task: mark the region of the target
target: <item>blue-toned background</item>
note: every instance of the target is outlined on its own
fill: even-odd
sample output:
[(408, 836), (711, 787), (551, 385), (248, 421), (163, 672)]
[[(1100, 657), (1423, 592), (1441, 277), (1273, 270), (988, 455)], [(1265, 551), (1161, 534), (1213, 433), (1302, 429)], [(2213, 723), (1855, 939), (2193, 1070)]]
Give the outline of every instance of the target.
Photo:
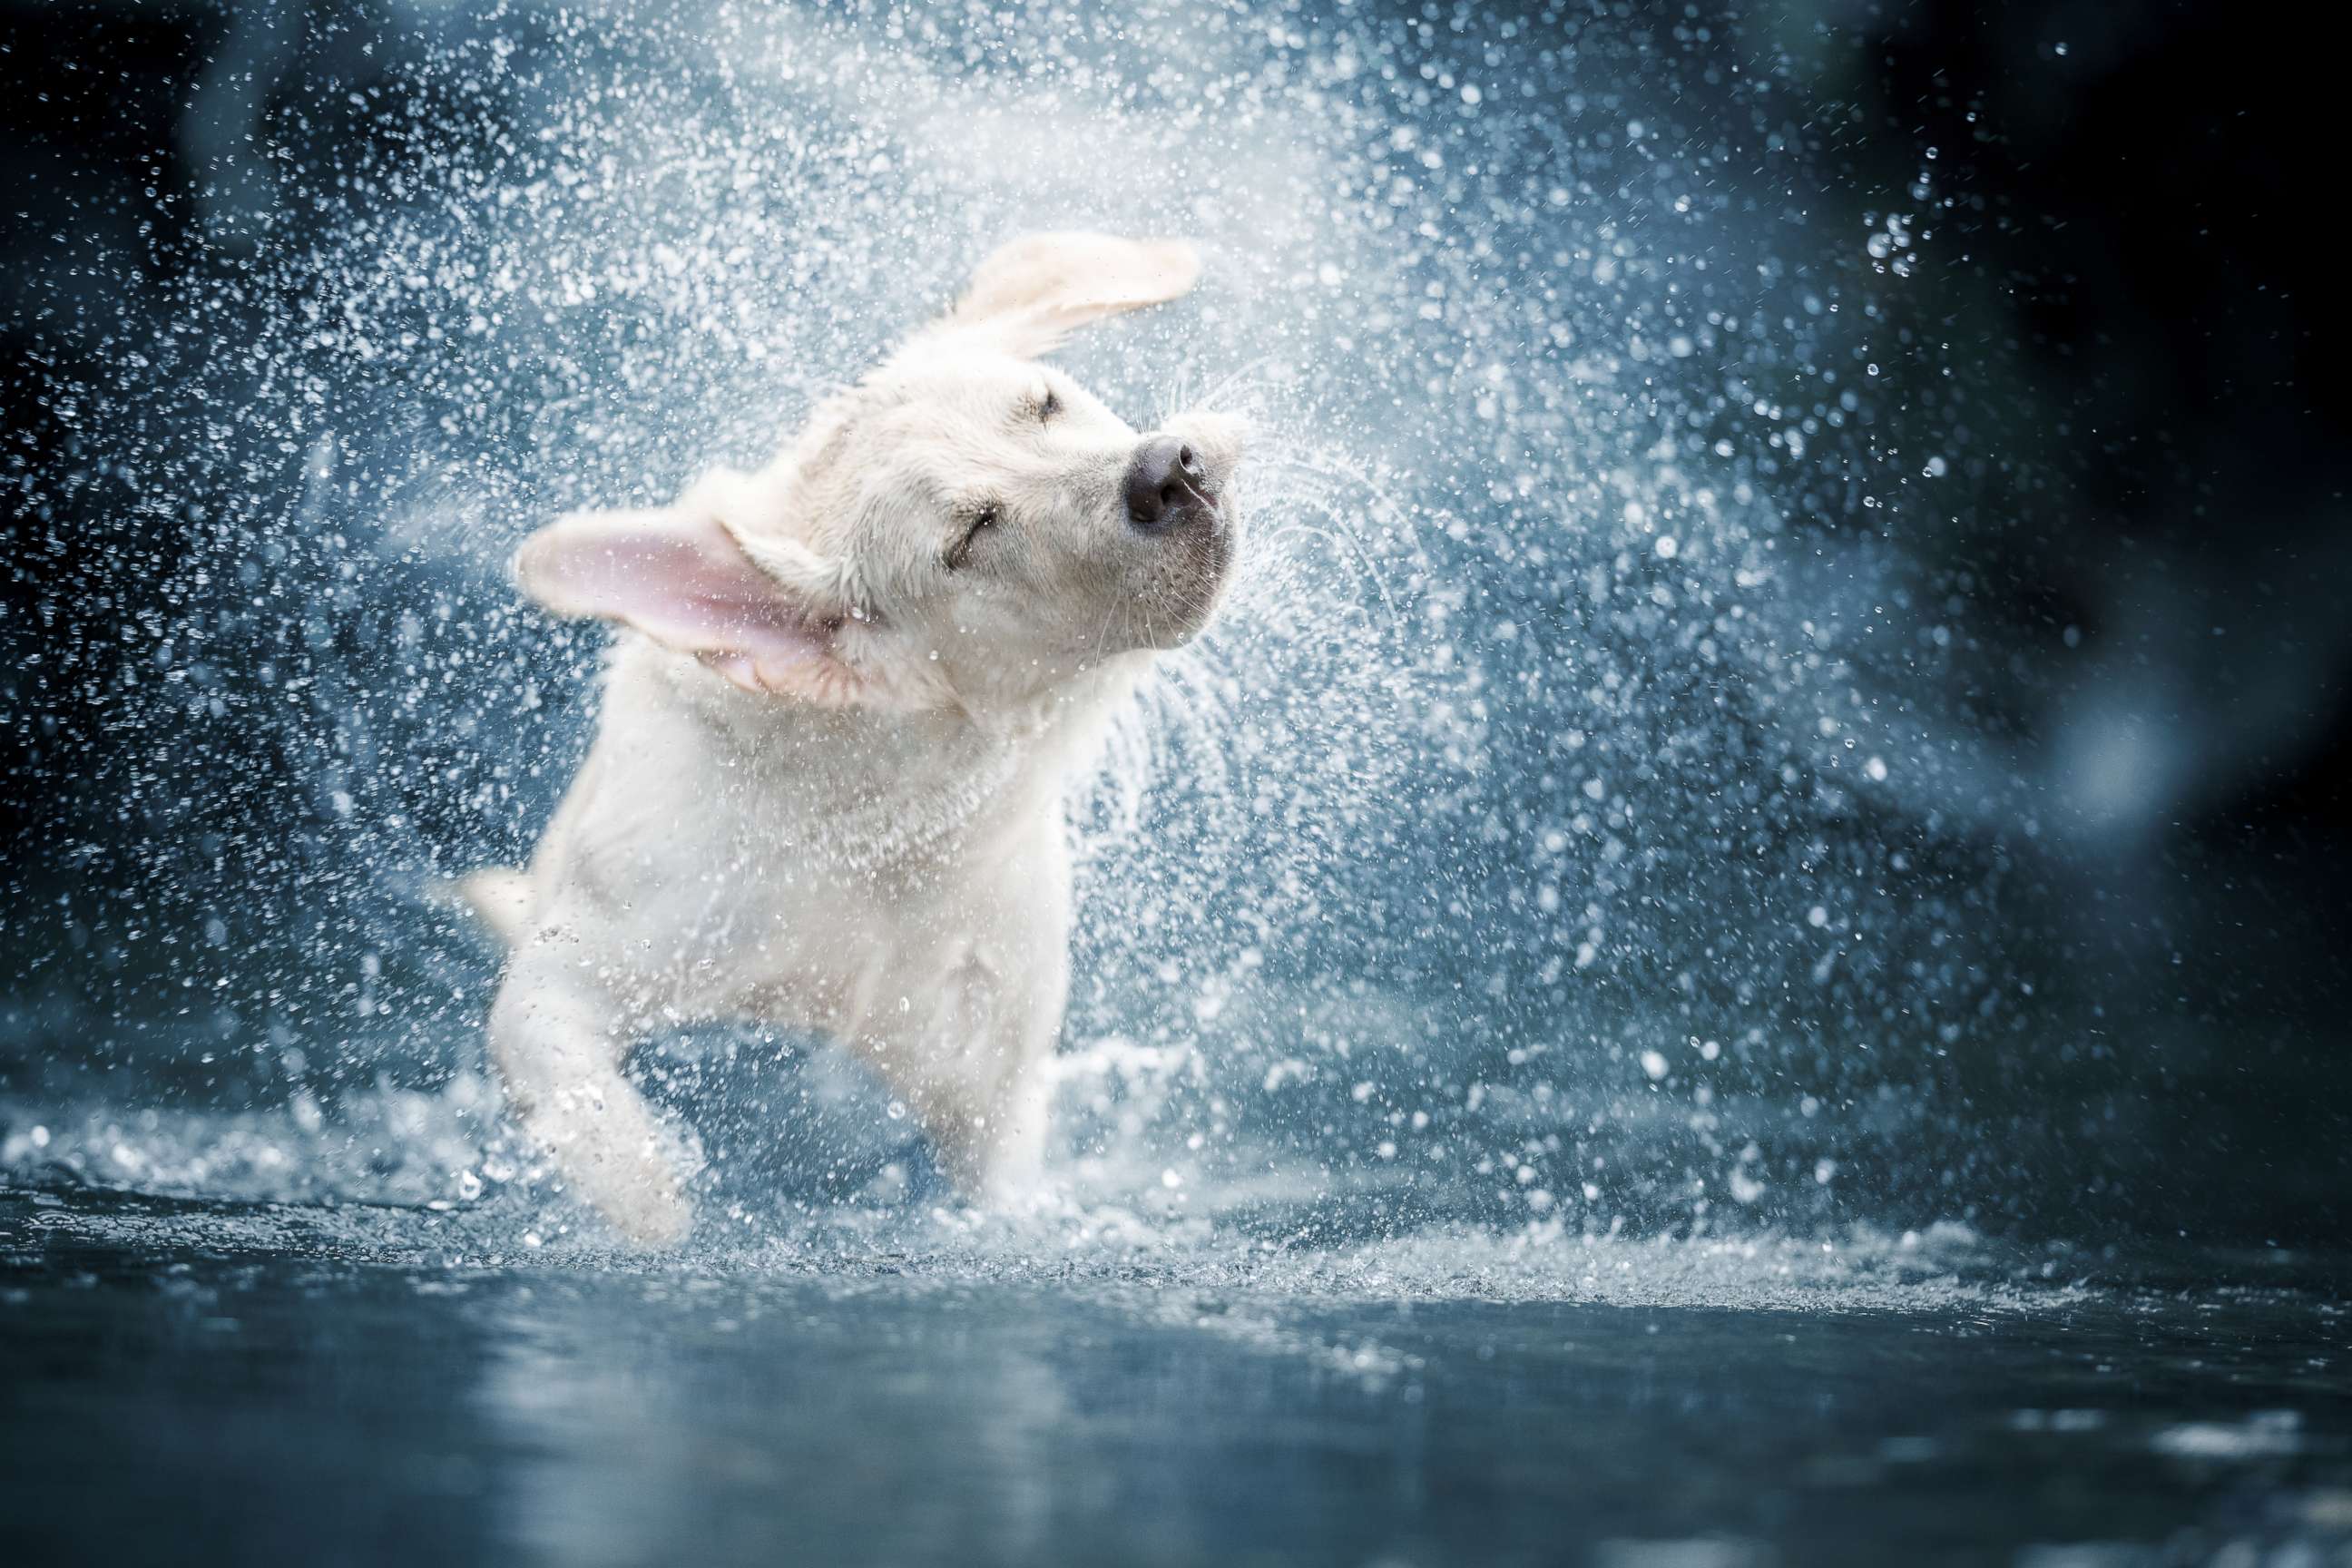
[[(0, 1165), (166, 1193), (473, 1201), (530, 1175), (496, 1128), (478, 1038), (496, 957), (428, 899), (435, 879), (524, 853), (585, 745), (599, 636), (518, 608), (502, 575), (511, 544), (561, 508), (656, 501), (715, 462), (756, 463), (820, 397), (948, 297), (987, 247), (1036, 226), (1193, 235), (1210, 259), (1197, 296), (1076, 343), (1066, 362), (1138, 424), (1197, 397), (1255, 416), (1254, 557), (1225, 622), (1150, 695), (1084, 809), (1078, 979), (1066, 1043), (1066, 1174), (1096, 1201), (1160, 1220), (1268, 1214), (1351, 1237), (1460, 1219), (1553, 1234), (1965, 1223), (2080, 1237), (2129, 1231), (2248, 1244), (2340, 1235), (2347, 543), (2337, 389), (2315, 384), (2332, 265), (2293, 225), (2243, 43), (2198, 16), (1929, 6), (1505, 10), (1450, 5), (779, 9), (677, 4), (26, 7), (7, 12), (7, 602), (0, 636), (6, 826)], [(723, 1032), (667, 1043), (647, 1065), (705, 1129), (727, 1201), (894, 1200), (921, 1160), (851, 1073), (788, 1042)], [(2168, 89), (2186, 60), (2213, 73), (2212, 102), (2181, 114)]]

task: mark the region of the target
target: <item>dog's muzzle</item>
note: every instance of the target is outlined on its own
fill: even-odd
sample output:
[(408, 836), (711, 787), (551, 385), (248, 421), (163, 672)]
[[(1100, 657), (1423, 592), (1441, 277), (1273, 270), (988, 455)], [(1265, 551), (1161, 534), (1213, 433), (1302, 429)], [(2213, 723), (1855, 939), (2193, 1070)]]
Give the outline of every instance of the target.
[(1141, 531), (1159, 533), (1191, 526), (1214, 526), (1219, 520), (1216, 499), (1209, 486), (1206, 468), (1197, 449), (1173, 436), (1158, 436), (1146, 439), (1137, 449), (1121, 485), (1130, 524)]

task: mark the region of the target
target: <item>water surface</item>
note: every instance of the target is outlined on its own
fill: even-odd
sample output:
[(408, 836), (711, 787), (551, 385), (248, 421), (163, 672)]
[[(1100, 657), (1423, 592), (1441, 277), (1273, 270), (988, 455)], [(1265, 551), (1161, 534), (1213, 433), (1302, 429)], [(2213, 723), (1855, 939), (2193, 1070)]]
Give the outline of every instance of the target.
[(0, 1444), (17, 1560), (384, 1562), (1654, 1563), (2207, 1561), (2228, 1547), (2317, 1552), (2220, 1560), (2324, 1562), (2352, 1549), (2352, 1415), (2333, 1265), (2275, 1256), (2129, 1258), (2000, 1249), (1969, 1236), (1632, 1242), (1438, 1232), (1303, 1256), (1233, 1234), (1062, 1249), (946, 1215), (830, 1223), (657, 1267), (554, 1245), (516, 1249), (501, 1215), (365, 1206), (238, 1205), (16, 1188), (0, 1199)]

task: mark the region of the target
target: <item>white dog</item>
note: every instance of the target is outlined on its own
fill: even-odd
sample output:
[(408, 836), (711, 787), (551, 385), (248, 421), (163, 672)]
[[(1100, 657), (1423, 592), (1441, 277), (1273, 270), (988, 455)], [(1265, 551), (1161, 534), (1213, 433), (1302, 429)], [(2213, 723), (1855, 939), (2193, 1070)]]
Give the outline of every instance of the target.
[(672, 1243), (689, 1225), (679, 1146), (621, 1070), (628, 1047), (649, 1030), (694, 1019), (751, 1018), (820, 1030), (856, 1053), (916, 1114), (958, 1186), (982, 1201), (1014, 1194), (1035, 1174), (1045, 1138), (1045, 1073), (1065, 1007), (1071, 894), (1064, 795), (1150, 659), (1197, 634), (1213, 612), (1236, 551), (1230, 481), (1241, 451), (1235, 421), (1198, 413), (1141, 436), (1065, 375), (1034, 361), (1074, 327), (1184, 294), (1199, 273), (1189, 245), (1053, 233), (1020, 238), (988, 258), (961, 300), (856, 385), (823, 405), (800, 439), (760, 473), (713, 472), (667, 510), (571, 514), (529, 539), (515, 562), (522, 591), (556, 614), (618, 622), (598, 738), (527, 869), (477, 873), (463, 890), (513, 948), (488, 1032), (511, 1100), (578, 1192), (637, 1242)]

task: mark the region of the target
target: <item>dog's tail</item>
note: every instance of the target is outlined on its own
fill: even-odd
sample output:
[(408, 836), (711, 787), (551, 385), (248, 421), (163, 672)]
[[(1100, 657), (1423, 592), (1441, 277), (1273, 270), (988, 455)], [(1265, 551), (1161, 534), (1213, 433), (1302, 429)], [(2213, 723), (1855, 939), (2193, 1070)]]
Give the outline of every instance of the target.
[(500, 867), (482, 869), (438, 886), (447, 901), (465, 905), (502, 945), (511, 950), (528, 934), (531, 902), (531, 882), (528, 872), (519, 868)]

